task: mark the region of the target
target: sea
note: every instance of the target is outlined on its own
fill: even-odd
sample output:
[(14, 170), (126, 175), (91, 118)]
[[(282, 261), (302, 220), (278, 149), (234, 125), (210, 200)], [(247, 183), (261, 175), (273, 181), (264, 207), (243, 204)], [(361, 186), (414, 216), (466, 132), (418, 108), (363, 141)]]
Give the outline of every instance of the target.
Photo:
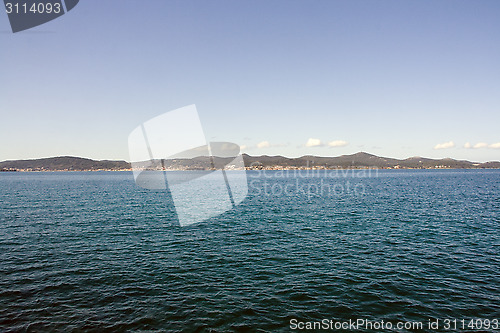
[(136, 185), (132, 172), (0, 172), (0, 332), (285, 332), (308, 331), (353, 332), (500, 332), (500, 170), (345, 170), (259, 171), (246, 172), (248, 194), (240, 204), (203, 222), (180, 227), (171, 193), (166, 190), (148, 190)]

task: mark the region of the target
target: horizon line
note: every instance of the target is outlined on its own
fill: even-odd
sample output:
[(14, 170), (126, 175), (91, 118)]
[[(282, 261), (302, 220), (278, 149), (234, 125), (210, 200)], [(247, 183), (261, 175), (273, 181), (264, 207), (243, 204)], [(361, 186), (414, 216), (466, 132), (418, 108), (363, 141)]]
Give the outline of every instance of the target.
[[(400, 159), (400, 158), (381, 156), (370, 153), (364, 151), (360, 151), (352, 154), (347, 154), (332, 156), (324, 156), (308, 154), (309, 155), (302, 155), (298, 157), (291, 157), (283, 155), (269, 155), (265, 154), (261, 155), (251, 155), (247, 153), (239, 153), (243, 156), (244, 155), (251, 157), (281, 157), (289, 159), (298, 159), (310, 157), (327, 158), (333, 158), (357, 155), (358, 154), (365, 154), (380, 158), (390, 159), (404, 161), (410, 159), (414, 159), (419, 158), (437, 161), (446, 160), (463, 161), (473, 163), (477, 163), (481, 164), (495, 162), (500, 162), (500, 160), (491, 160), (483, 162), (474, 161), (463, 159), (457, 159), (449, 157), (439, 158), (433, 158), (421, 156), (412, 156), (405, 158)], [(59, 156), (42, 157), (38, 158), (16, 159), (11, 159), (0, 161), (0, 163), (18, 161), (31, 161), (47, 159), (62, 158), (74, 158), (83, 159), (102, 162), (102, 161), (121, 162), (131, 163), (133, 162), (128, 160), (122, 159), (94, 159), (89, 157), (85, 157), (69, 155), (57, 155)], [(184, 158), (180, 157), (176, 158), (168, 158), (162, 160), (170, 160), (180, 159), (184, 160), (191, 159), (199, 157), (211, 157), (207, 156), (201, 155), (196, 157), (188, 158)], [(229, 157), (213, 156), (212, 157), (227, 158)], [(163, 159), (151, 159), (154, 160), (161, 160)], [(138, 162), (144, 162), (142, 161), (135, 161)], [(148, 159), (143, 161), (149, 161)]]

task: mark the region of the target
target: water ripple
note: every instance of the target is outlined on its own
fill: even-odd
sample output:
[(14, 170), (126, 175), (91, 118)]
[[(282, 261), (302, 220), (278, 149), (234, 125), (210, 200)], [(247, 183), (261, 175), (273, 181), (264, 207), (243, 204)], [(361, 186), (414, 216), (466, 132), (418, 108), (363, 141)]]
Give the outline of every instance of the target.
[[(355, 180), (365, 186), (366, 192), (359, 196), (266, 196), (251, 191), (247, 199), (234, 210), (199, 225), (183, 228), (176, 226), (173, 207), (165, 193), (144, 191), (136, 187), (127, 173), (0, 174), (0, 331), (112, 331), (177, 331), (198, 332), (255, 331), (260, 332), (289, 331), (289, 320), (353, 319), (426, 321), (431, 318), (500, 318), (500, 171), (380, 172), (379, 177)], [(296, 179), (266, 178), (281, 185)], [(329, 180), (343, 183), (346, 179)], [(305, 179), (308, 184), (317, 180)]]

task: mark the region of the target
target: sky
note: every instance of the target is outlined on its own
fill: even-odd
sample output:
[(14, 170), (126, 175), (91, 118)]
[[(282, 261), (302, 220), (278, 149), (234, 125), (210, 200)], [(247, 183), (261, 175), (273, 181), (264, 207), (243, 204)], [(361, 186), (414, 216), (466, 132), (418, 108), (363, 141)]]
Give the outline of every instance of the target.
[(307, 155), (335, 156), (363, 151), (381, 156), (404, 158), (415, 156), (463, 159), (477, 161), (500, 160), (500, 1), (426, 1), (288, 0), (258, 1), (83, 0), (70, 12), (50, 22), (23, 32), (12, 33), (6, 13), (0, 14), (0, 161), (68, 155), (99, 159), (129, 159), (128, 136), (136, 127), (159, 115), (192, 104), (196, 105), (207, 141), (226, 141), (238, 144), (249, 155), (282, 155), (292, 157)]

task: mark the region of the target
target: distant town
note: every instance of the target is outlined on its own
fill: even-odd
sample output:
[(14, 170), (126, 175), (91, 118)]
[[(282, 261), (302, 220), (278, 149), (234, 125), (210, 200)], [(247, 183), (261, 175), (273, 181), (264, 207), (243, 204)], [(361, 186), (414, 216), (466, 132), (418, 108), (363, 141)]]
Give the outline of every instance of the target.
[[(489, 169), (500, 169), (500, 161), (495, 161), (480, 163), (447, 158), (443, 159), (432, 159), (421, 157), (413, 157), (402, 160), (398, 159), (382, 157), (363, 152), (335, 157), (305, 156), (294, 158), (279, 156), (252, 156), (243, 154), (244, 170), (301, 170), (364, 169)], [(64, 156), (39, 159), (8, 161), (0, 162), (0, 172), (38, 172), (61, 171), (132, 171), (132, 164), (126, 161), (96, 160), (77, 157)], [(187, 159), (174, 159), (147, 161), (138, 164), (134, 163), (134, 168), (153, 170), (209, 170), (214, 169), (214, 165), (231, 167), (232, 157), (211, 157), (201, 156)], [(239, 167), (233, 165), (233, 170)]]

